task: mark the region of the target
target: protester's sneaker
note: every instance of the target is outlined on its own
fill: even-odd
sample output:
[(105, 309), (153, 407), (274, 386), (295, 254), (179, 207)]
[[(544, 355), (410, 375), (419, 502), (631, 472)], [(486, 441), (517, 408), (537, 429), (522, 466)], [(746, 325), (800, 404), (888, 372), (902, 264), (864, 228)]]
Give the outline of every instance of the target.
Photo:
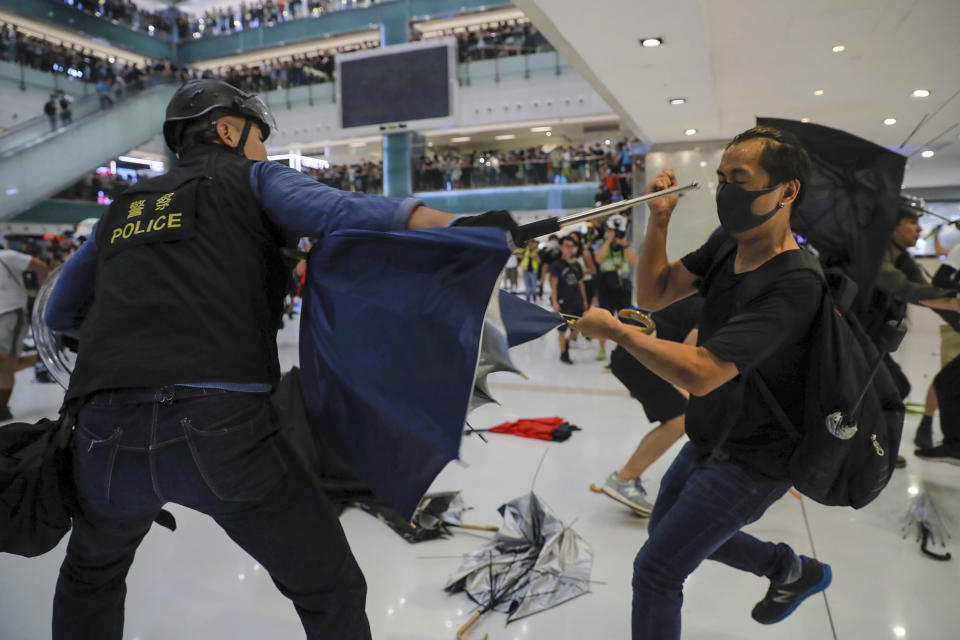
[(602, 361), (606, 359), (606, 353), (604, 348), (600, 348), (597, 354), (596, 359), (598, 361)]
[(802, 564), (801, 576), (792, 582), (785, 584), (771, 584), (765, 597), (753, 609), (751, 613), (752, 618), (762, 624), (774, 624), (786, 618), (808, 597), (824, 590), (829, 586), (832, 580), (832, 572), (829, 565), (804, 556), (800, 556)]
[(914, 440), (914, 445), (920, 449), (928, 449), (933, 447), (932, 423), (924, 420), (918, 425)]
[(568, 351), (562, 351), (560, 357), (560, 361), (565, 363), (568, 364), (573, 364)]
[(955, 447), (950, 445), (943, 444), (933, 447), (917, 449), (915, 452), (917, 458), (934, 462), (942, 462), (958, 466), (960, 466), (960, 447)]
[(617, 478), (616, 472), (612, 472), (606, 479), (601, 489), (603, 493), (630, 508), (640, 516), (650, 516), (653, 506), (646, 498), (646, 493), (638, 479), (633, 481), (622, 481)]

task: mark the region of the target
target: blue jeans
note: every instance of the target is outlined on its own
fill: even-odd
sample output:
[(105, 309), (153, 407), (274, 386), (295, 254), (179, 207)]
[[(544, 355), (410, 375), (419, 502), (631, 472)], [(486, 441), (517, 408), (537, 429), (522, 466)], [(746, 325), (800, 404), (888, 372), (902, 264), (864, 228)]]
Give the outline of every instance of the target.
[(759, 519), (766, 509), (789, 489), (790, 483), (754, 479), (734, 463), (705, 464), (700, 461), (692, 444), (688, 442), (682, 449), (663, 478), (649, 523), (649, 537), (634, 560), (632, 627), (633, 640), (679, 640), (681, 628), (682, 587), (686, 577), (708, 558), (777, 582), (784, 581), (796, 556), (790, 546), (761, 541), (740, 531), (742, 527)]
[(538, 273), (523, 270), (523, 276), (525, 288), (525, 296), (527, 300), (531, 302), (535, 300), (538, 295), (539, 282)]
[(137, 548), (164, 503), (171, 502), (208, 514), (271, 575), (279, 590), (294, 603), (308, 638), (369, 640), (370, 632), (364, 610), (366, 586), (331, 504), (280, 433), (267, 395), (176, 386), (149, 390), (104, 391), (93, 396), (79, 412), (73, 447), (74, 478), (82, 513), (75, 520), (57, 585), (53, 613), (53, 640), (121, 640), (124, 620), (125, 579)]

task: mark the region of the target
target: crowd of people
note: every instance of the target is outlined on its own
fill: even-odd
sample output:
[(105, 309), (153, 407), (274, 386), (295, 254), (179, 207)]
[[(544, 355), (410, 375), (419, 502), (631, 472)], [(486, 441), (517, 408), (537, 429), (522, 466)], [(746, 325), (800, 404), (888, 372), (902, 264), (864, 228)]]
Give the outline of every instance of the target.
[(287, 21), (316, 16), (330, 12), (375, 4), (379, 0), (252, 0), (234, 5), (210, 8), (196, 15), (178, 11), (171, 15), (170, 11), (150, 11), (140, 8), (130, 0), (62, 0), (67, 4), (92, 15), (111, 20), (137, 31), (144, 31), (155, 37), (168, 38), (175, 29), (179, 40), (222, 35), (270, 26)]
[(308, 169), (304, 171), (307, 175), (320, 182), (334, 188), (346, 191), (374, 194), (379, 194), (383, 192), (383, 171), (382, 162), (364, 161), (359, 163), (339, 165), (331, 165), (324, 169)]
[(423, 156), (419, 161), (415, 173), (415, 189), (422, 191), (451, 190), (501, 186), (597, 182), (601, 185), (598, 200), (607, 201), (630, 197), (632, 190), (632, 163), (631, 142), (623, 140), (614, 144), (545, 145), (510, 151), (460, 151), (449, 149)]

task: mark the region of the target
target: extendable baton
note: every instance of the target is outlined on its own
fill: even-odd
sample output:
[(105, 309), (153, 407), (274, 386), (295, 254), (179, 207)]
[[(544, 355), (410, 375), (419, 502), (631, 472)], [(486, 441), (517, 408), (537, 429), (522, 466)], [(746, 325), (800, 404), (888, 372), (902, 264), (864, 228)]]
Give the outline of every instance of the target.
[(515, 235), (519, 242), (525, 242), (530, 239), (558, 231), (562, 228), (621, 211), (666, 196), (700, 188), (699, 183), (695, 181), (687, 185), (679, 186), (590, 209), (570, 215), (550, 218), (519, 226)]

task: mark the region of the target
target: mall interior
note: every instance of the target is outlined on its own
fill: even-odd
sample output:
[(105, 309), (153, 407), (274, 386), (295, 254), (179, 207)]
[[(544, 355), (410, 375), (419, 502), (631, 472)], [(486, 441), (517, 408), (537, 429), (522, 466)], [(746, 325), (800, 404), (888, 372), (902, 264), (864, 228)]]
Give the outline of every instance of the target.
[[(955, 0), (673, 0), (234, 0), (0, 0), (0, 229), (6, 249), (44, 263), (44, 274), (66, 264), (125, 190), (172, 170), (179, 161), (160, 133), (168, 103), (184, 82), (218, 78), (262, 99), (277, 122), (264, 144), (270, 160), (355, 197), (415, 198), (423, 206), (459, 216), (506, 209), (522, 225), (637, 197), (663, 169), (674, 169), (679, 184), (699, 183), (680, 197), (665, 246), (673, 261), (701, 247), (717, 226), (717, 171), (731, 138), (767, 117), (864, 141), (865, 155), (887, 155), (903, 168), (893, 188), (916, 205), (919, 234), (906, 252), (929, 278), (960, 243), (960, 4)], [(368, 507), (347, 506), (338, 519), (367, 583), (365, 608), (372, 638), (387, 640), (479, 639), (502, 640), (669, 638), (673, 635), (637, 635), (633, 560), (649, 536), (649, 516), (601, 489), (657, 421), (610, 368), (613, 347), (585, 337), (558, 343), (553, 330), (508, 352), (521, 376), (503, 371), (488, 378), (491, 401), (466, 415), (470, 428), (481, 430), (529, 418), (556, 416), (581, 429), (563, 441), (464, 432), (456, 460), (437, 474), (428, 492), (459, 492), (464, 523), (488, 529), (444, 525), (443, 534), (414, 544)], [(770, 581), (716, 562), (701, 562), (682, 584), (682, 638), (693, 640), (951, 640), (960, 637), (958, 557), (960, 533), (960, 466), (915, 456), (915, 437), (925, 415), (933, 415), (933, 444), (948, 432), (946, 411), (927, 410), (933, 378), (957, 352), (956, 330), (922, 304), (908, 305), (909, 331), (892, 358), (909, 382), (898, 466), (882, 493), (863, 509), (823, 505), (791, 489), (744, 530), (832, 566), (832, 583), (775, 624), (757, 624), (750, 611), (766, 594)], [(264, 568), (207, 515), (170, 502), (177, 530), (154, 526), (142, 541), (128, 575), (122, 636), (125, 640), (304, 638), (301, 617)], [(512, 592), (445, 590), (466, 556), (503, 534), (501, 506), (532, 492), (570, 535), (558, 555), (580, 553), (587, 568), (574, 597), (557, 598), (529, 617), (509, 617), (522, 600)], [(69, 536), (34, 559), (0, 552), (0, 640), (50, 638), (54, 595)], [(7, 414), (18, 423), (56, 418), (64, 400), (64, 377), (45, 360), (17, 372)], [(534, 258), (515, 251), (496, 288), (551, 311), (556, 280), (545, 270), (524, 281), (516, 273), (556, 258), (560, 239), (540, 236)], [(611, 223), (578, 224), (578, 252), (595, 254), (614, 229), (638, 252), (644, 241), (649, 209), (640, 203)], [(292, 289), (277, 340), (281, 372), (301, 363), (301, 297)], [(687, 440), (680, 437), (642, 472), (642, 497), (654, 503), (661, 481)], [(33, 321), (22, 355), (37, 349), (44, 326)], [(28, 271), (24, 287), (33, 311), (41, 284)], [(627, 261), (619, 282), (633, 292), (638, 274)], [(841, 231), (852, 234), (868, 223), (860, 212)], [(853, 167), (838, 180), (870, 186)], [(392, 100), (398, 77), (409, 86)]]

